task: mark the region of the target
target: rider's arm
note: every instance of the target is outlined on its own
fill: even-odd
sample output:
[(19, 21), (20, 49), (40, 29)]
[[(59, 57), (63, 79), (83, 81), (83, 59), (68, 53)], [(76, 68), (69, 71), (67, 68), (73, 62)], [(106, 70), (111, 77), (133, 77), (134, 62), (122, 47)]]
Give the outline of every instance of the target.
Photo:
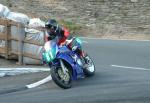
[(70, 33), (69, 32), (66, 28), (63, 28), (60, 32), (60, 38), (58, 42), (58, 45), (62, 45), (66, 44), (66, 41)]

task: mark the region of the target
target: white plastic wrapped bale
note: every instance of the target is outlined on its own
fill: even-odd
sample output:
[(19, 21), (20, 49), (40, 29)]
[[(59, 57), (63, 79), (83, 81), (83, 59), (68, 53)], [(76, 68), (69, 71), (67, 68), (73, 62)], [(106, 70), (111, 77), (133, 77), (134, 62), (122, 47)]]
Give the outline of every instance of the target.
[[(29, 17), (24, 14), (20, 13), (12, 12), (10, 12), (7, 18), (8, 19), (18, 22), (25, 24), (25, 25), (28, 24), (29, 21)], [(14, 38), (18, 39), (19, 36), (22, 36), (23, 39), (25, 32), (24, 34), (25, 30), (24, 28), (19, 28), (19, 29), (15, 26), (11, 26), (11, 37)], [(13, 41), (12, 39), (11, 43), (11, 47), (13, 52), (18, 52), (18, 45), (17, 41)], [(18, 30), (21, 31), (19, 34)]]
[[(29, 17), (27, 15), (20, 13), (14, 12), (10, 12), (8, 16), (7, 15), (7, 19), (12, 20), (16, 22), (19, 22), (26, 25), (29, 23)], [(20, 37), (21, 35), (23, 39), (24, 35), (22, 35), (26, 33), (24, 33), (25, 31), (25, 29), (23, 28), (19, 28), (19, 32), (20, 31), (22, 32), (18, 33), (18, 28), (15, 26), (11, 26), (11, 37), (14, 38), (18, 38), (20, 34)], [(13, 41), (12, 39), (11, 43), (11, 47), (13, 52), (18, 52), (18, 45), (17, 41)]]
[[(42, 45), (44, 45), (44, 33), (45, 35), (44, 31), (40, 31), (35, 29), (26, 29), (26, 38), (24, 39), (29, 40), (33, 40), (38, 42)], [(45, 22), (43, 21), (38, 18), (33, 18), (32, 20), (31, 18), (28, 26), (32, 28), (43, 27), (45, 26)]]
[[(14, 38), (18, 38), (19, 35), (18, 30), (16, 26), (11, 26), (11, 37)], [(11, 40), (11, 48), (12, 52), (18, 52), (18, 42), (13, 40)]]
[(5, 32), (5, 26), (1, 25), (0, 26), (0, 32)]
[(10, 12), (8, 16), (7, 15), (7, 19), (11, 20), (22, 23), (26, 25), (28, 24), (30, 19), (29, 18), (27, 15), (20, 13), (14, 12)]
[(3, 14), (4, 14), (4, 18), (5, 18), (9, 15), (10, 11), (8, 8), (9, 7), (4, 6), (5, 10)]
[[(44, 33), (45, 32), (34, 29), (26, 29), (26, 33), (25, 40), (32, 41), (37, 41), (40, 45), (44, 45)], [(24, 43), (24, 52), (27, 53), (25, 52), (35, 55), (39, 57), (40, 55), (40, 51), (42, 50), (42, 46), (39, 46), (31, 44)], [(35, 19), (30, 19), (29, 25), (27, 26), (35, 28), (38, 27), (44, 27), (45, 25), (45, 23), (38, 18), (33, 18)], [(39, 60), (34, 59), (27, 57), (23, 57), (23, 63), (26, 64), (41, 64), (41, 61)]]
[[(3, 33), (5, 32), (5, 26), (1, 25), (0, 26), (0, 32)], [(0, 47), (5, 47), (5, 40), (0, 40)], [(0, 54), (2, 56), (6, 56), (4, 54)]]
[(10, 12), (11, 11), (7, 8), (9, 7), (3, 6), (5, 5), (0, 4), (0, 17), (6, 18), (9, 14)]
[(19, 28), (15, 26), (11, 26), (11, 37), (14, 38), (18, 38), (20, 35), (24, 37), (26, 35), (22, 35), (25, 34), (25, 29), (23, 28)]
[(32, 41), (37, 41), (40, 45), (44, 45), (44, 32), (43, 31), (39, 31), (34, 29), (30, 29), (26, 30), (26, 33), (25, 40), (31, 41), (34, 40)]
[[(5, 41), (4, 40), (0, 40), (0, 47), (5, 47)], [(5, 26), (1, 25), (0, 26), (0, 32), (3, 32), (1, 33), (5, 32)]]
[(28, 26), (31, 27), (35, 27), (33, 28), (40, 27), (45, 27), (45, 22), (41, 20), (38, 18), (33, 18), (32, 20), (31, 18)]
[[(26, 31), (26, 35), (25, 40), (32, 41), (37, 41), (40, 45), (44, 45), (44, 32), (39, 31), (34, 29), (29, 29)], [(35, 55), (39, 57), (40, 55), (40, 51), (42, 50), (42, 46), (35, 45), (26, 43), (24, 43), (24, 50), (22, 50), (26, 53), (29, 53), (33, 55)], [(23, 57), (23, 63), (26, 64), (42, 64), (40, 60), (33, 59), (28, 57)]]
[(0, 6), (0, 17), (3, 17), (4, 7), (1, 3)]
[[(19, 28), (19, 29), (15, 26), (11, 26), (11, 37), (14, 38), (19, 39), (19, 36), (21, 36), (22, 40), (25, 36), (25, 32), (24, 28)], [(11, 40), (11, 51), (14, 52), (18, 52), (18, 41)]]
[(5, 47), (5, 41), (4, 40), (0, 40), (0, 47)]
[[(40, 55), (42, 51), (42, 46), (33, 45), (33, 44), (24, 43), (24, 48), (23, 49), (24, 53), (29, 53), (36, 56), (36, 57), (40, 58)], [(41, 60), (38, 60), (27, 57), (23, 57), (23, 63), (26, 64), (40, 65), (42, 64)]]

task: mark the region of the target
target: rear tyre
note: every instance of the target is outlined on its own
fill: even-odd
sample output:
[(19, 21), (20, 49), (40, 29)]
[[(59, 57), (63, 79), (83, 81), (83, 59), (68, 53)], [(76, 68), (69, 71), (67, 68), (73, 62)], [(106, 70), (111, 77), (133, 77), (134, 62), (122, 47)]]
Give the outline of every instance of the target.
[(68, 68), (67, 71), (67, 72), (68, 73), (64, 74), (61, 67), (52, 67), (51, 70), (51, 76), (53, 81), (60, 87), (64, 89), (66, 89), (71, 88), (72, 84), (71, 72)]

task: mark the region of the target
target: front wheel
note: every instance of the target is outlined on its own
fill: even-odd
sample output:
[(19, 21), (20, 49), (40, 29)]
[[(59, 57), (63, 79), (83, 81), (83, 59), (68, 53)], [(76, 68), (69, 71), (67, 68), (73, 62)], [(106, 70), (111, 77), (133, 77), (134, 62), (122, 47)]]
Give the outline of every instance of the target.
[(95, 73), (95, 66), (93, 60), (89, 57), (91, 56), (86, 55), (84, 59), (85, 59), (86, 68), (83, 69), (86, 76), (89, 77), (94, 75)]
[(71, 72), (68, 68), (66, 74), (64, 74), (62, 68), (60, 67), (52, 67), (51, 70), (51, 76), (53, 81), (59, 86), (64, 89), (72, 88), (71, 87), (72, 81), (71, 76)]

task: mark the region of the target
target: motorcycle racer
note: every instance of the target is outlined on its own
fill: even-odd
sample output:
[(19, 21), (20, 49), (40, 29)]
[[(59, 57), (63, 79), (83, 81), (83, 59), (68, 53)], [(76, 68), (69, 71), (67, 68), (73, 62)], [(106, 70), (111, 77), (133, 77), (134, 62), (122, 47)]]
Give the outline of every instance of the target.
[[(68, 48), (71, 50), (73, 50), (73, 47), (75, 47), (75, 43), (74, 39), (75, 40), (74, 38), (70, 36), (69, 30), (64, 27), (59, 26), (56, 20), (54, 19), (49, 19), (47, 23), (45, 25), (46, 31), (48, 35), (47, 34), (46, 41), (50, 41), (49, 40), (56, 42), (59, 46), (63, 46), (63, 45), (67, 44)], [(84, 59), (85, 55), (86, 55), (84, 51), (83, 52), (82, 47), (79, 47), (79, 48), (75, 50), (79, 55), (81, 58), (82, 59)]]

